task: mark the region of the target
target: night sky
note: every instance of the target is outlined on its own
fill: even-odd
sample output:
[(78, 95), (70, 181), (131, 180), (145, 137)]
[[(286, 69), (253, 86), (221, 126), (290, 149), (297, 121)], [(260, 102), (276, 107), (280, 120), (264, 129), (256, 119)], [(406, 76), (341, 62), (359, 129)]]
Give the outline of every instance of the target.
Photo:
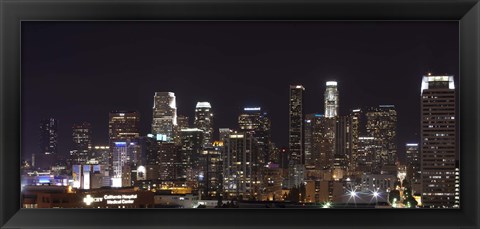
[(209, 101), (214, 111), (214, 128), (237, 128), (237, 117), (245, 106), (259, 106), (270, 114), (273, 140), (279, 146), (288, 146), (288, 105), (290, 84), (302, 84), (306, 88), (304, 101), (305, 113), (324, 113), (323, 96), (326, 81), (337, 80), (340, 97), (340, 115), (348, 114), (350, 110), (358, 107), (391, 104), (397, 107), (399, 153), (403, 153), (405, 142), (419, 142), (420, 112), (420, 87), (422, 76), (428, 73), (454, 75), (457, 88), (459, 72), (459, 43), (458, 22), (291, 22), (143, 22), (22, 22), (22, 150), (25, 158), (39, 151), (39, 123), (42, 118), (53, 117), (59, 119), (59, 153), (66, 154), (71, 146), (71, 128), (73, 123), (86, 121), (93, 124), (93, 144), (108, 144), (108, 112), (114, 110), (139, 110), (141, 115), (141, 134), (145, 135), (150, 132), (154, 91), (175, 91), (179, 115), (188, 115), (192, 126), (196, 101)]

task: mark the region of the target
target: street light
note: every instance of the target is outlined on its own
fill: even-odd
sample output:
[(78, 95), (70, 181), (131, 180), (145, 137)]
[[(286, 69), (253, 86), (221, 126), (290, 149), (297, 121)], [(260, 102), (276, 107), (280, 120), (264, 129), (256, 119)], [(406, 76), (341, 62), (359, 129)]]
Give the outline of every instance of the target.
[(350, 196), (353, 198), (357, 196), (357, 194), (353, 189), (350, 193)]

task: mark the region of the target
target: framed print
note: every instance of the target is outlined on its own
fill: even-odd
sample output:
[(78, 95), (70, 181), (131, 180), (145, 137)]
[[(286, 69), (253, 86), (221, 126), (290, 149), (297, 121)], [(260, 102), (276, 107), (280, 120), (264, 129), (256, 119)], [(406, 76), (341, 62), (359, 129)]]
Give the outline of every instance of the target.
[(479, 135), (478, 112), (480, 7), (478, 1), (301, 1), (106, 1), (5, 1), (1, 2), (1, 63), (0, 196), (2, 228), (71, 227), (141, 227), (204, 228), (208, 227), (271, 228), (478, 228)]

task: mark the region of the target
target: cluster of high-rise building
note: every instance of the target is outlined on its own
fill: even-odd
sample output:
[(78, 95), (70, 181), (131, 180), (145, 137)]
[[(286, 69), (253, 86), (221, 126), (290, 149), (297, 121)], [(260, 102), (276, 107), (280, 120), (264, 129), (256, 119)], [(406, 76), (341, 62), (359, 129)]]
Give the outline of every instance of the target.
[[(308, 203), (342, 203), (351, 201), (362, 202), (361, 195), (373, 195), (374, 198), (363, 198), (367, 202), (384, 200), (394, 206), (407, 206), (414, 205), (437, 208), (458, 207), (459, 199), (458, 166), (456, 162), (457, 144), (455, 113), (455, 89), (452, 76), (429, 76), (424, 76), (421, 84), (420, 137), (417, 142), (401, 144), (397, 139), (397, 110), (393, 104), (356, 108), (344, 114), (340, 110), (341, 92), (337, 81), (326, 81), (324, 89), (324, 112), (305, 114), (304, 103), (306, 88), (302, 85), (290, 85), (288, 123), (289, 127), (288, 147), (278, 147), (272, 142), (270, 117), (261, 107), (246, 107), (238, 113), (237, 126), (233, 128), (219, 128), (217, 134), (214, 130), (214, 111), (210, 102), (200, 101), (195, 106), (195, 116), (191, 126), (189, 117), (177, 114), (176, 98), (174, 92), (155, 92), (153, 100), (151, 132), (145, 135), (141, 134), (139, 128), (141, 119), (139, 111), (112, 111), (109, 115), (109, 143), (102, 145), (92, 145), (92, 126), (87, 122), (79, 122), (72, 126), (73, 148), (69, 153), (64, 166), (56, 161), (58, 138), (58, 120), (50, 118), (41, 122), (41, 152), (32, 156), (31, 168), (64, 169), (71, 176), (73, 189), (93, 189), (107, 186), (115, 188), (132, 187), (155, 191), (166, 190), (196, 194), (205, 199), (273, 201), (294, 201)], [(405, 163), (399, 163), (399, 151), (405, 152)]]

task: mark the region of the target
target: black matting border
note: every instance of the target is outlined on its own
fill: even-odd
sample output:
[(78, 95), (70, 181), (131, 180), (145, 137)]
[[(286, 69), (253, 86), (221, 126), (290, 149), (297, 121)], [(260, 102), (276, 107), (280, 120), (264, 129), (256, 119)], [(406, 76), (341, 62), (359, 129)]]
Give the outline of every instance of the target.
[[(150, 227), (171, 228), (385, 228), (479, 228), (479, 182), (479, 118), (480, 12), (480, 5), (477, 0), (304, 0), (152, 0), (83, 0), (0, 0), (0, 178), (0, 227), (5, 228), (138, 228)], [(320, 209), (316, 210), (302, 209), (164, 209), (19, 209), (20, 180), (18, 176), (20, 156), (20, 26), (22, 20), (460, 20), (460, 78), (461, 179), (461, 210), (393, 209), (388, 210), (372, 209)]]

